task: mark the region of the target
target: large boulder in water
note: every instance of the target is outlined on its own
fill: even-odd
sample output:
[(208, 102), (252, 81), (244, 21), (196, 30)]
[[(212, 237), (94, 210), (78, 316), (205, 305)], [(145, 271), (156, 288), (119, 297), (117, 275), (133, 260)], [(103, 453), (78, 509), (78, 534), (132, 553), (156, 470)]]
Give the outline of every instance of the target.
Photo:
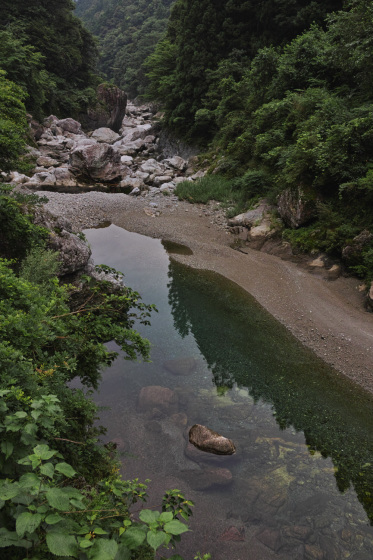
[(111, 129), (115, 132), (119, 132), (126, 112), (127, 100), (127, 96), (125, 92), (116, 86), (108, 84), (101, 84), (97, 90), (97, 96), (98, 100), (95, 106), (88, 109), (87, 114), (79, 116), (84, 129), (93, 130), (103, 127), (107, 127)]
[(81, 145), (76, 147), (70, 154), (70, 168), (74, 175), (85, 180), (90, 180), (100, 182), (111, 182), (121, 177), (121, 157), (120, 153), (113, 149), (111, 145), (103, 143), (93, 143), (95, 144)]
[(235, 453), (236, 449), (234, 443), (229, 439), (203, 425), (196, 424), (189, 430), (189, 440), (194, 446), (203, 451), (219, 455), (231, 455)]

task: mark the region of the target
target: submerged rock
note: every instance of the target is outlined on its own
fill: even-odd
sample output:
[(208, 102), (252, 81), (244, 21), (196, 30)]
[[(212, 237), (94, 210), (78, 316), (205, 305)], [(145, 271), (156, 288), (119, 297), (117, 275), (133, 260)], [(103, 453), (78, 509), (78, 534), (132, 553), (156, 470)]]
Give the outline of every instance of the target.
[(185, 376), (189, 375), (195, 371), (197, 363), (196, 359), (192, 357), (183, 358), (166, 361), (164, 364), (165, 369), (171, 373), (177, 376)]
[(183, 473), (183, 479), (195, 490), (205, 490), (216, 487), (224, 487), (230, 485), (234, 479), (231, 472), (229, 469), (223, 468), (210, 467), (202, 470), (190, 470)]
[(196, 424), (189, 430), (189, 442), (202, 451), (219, 455), (231, 455), (236, 452), (236, 448), (234, 444), (231, 440), (212, 430), (203, 425)]
[(174, 391), (168, 388), (159, 386), (148, 386), (141, 389), (138, 400), (138, 408), (140, 412), (145, 412), (157, 409), (168, 414), (175, 414), (178, 410), (178, 396)]

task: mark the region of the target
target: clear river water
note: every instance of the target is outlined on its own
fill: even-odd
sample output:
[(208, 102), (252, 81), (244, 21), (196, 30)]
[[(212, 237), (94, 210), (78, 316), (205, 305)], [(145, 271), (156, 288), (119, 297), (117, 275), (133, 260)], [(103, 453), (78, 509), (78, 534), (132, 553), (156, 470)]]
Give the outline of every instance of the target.
[[(151, 363), (132, 363), (119, 357), (103, 375), (95, 400), (101, 406), (100, 423), (107, 427), (106, 441), (115, 440), (122, 462), (122, 474), (126, 478), (150, 479), (148, 507), (159, 507), (164, 490), (176, 487), (196, 503), (190, 523), (191, 531), (183, 536), (177, 552), (187, 560), (192, 560), (197, 552), (210, 552), (213, 560), (315, 559), (320, 560), (372, 560), (373, 551), (373, 399), (339, 375), (299, 343), (250, 296), (236, 285), (213, 273), (194, 270), (173, 260), (172, 253), (184, 251), (182, 247), (132, 233), (112, 225), (105, 229), (85, 230), (96, 264), (104, 263), (125, 273), (125, 283), (140, 293), (144, 302), (155, 304), (160, 312), (153, 314), (150, 327), (140, 326), (139, 331), (152, 342)], [(233, 440), (238, 452), (230, 457), (218, 457), (202, 452), (194, 453), (187, 445), (187, 429), (195, 423), (203, 424)], [(177, 393), (178, 405), (172, 411), (160, 408), (139, 410), (138, 399), (141, 388), (160, 385)]]

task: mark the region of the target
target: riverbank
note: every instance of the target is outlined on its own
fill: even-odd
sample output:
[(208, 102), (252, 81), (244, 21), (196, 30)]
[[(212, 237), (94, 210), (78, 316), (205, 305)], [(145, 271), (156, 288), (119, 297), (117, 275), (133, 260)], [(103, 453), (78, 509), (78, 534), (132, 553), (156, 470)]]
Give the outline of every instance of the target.
[(364, 295), (357, 279), (341, 277), (333, 281), (327, 281), (317, 274), (311, 274), (299, 265), (265, 253), (248, 249), (243, 253), (230, 248), (235, 238), (225, 230), (222, 214), (213, 204), (207, 207), (178, 201), (174, 196), (131, 197), (127, 195), (92, 192), (83, 194), (43, 193), (49, 198), (48, 209), (69, 219), (76, 231), (110, 222), (131, 231), (152, 237), (156, 237), (186, 245), (193, 251), (192, 255), (172, 255), (175, 259), (197, 269), (212, 270), (235, 282), (255, 297), (257, 301), (302, 342), (341, 374), (373, 394), (373, 316), (364, 309)]

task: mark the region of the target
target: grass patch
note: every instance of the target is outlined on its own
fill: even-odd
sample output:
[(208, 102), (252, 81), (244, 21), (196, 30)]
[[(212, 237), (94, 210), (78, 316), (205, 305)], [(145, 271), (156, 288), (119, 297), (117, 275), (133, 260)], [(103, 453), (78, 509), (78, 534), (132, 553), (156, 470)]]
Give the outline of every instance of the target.
[(194, 181), (185, 181), (177, 185), (175, 192), (180, 200), (186, 200), (192, 203), (206, 203), (210, 200), (213, 200), (221, 202), (233, 202), (232, 183), (231, 181), (223, 177), (216, 175), (208, 175)]

